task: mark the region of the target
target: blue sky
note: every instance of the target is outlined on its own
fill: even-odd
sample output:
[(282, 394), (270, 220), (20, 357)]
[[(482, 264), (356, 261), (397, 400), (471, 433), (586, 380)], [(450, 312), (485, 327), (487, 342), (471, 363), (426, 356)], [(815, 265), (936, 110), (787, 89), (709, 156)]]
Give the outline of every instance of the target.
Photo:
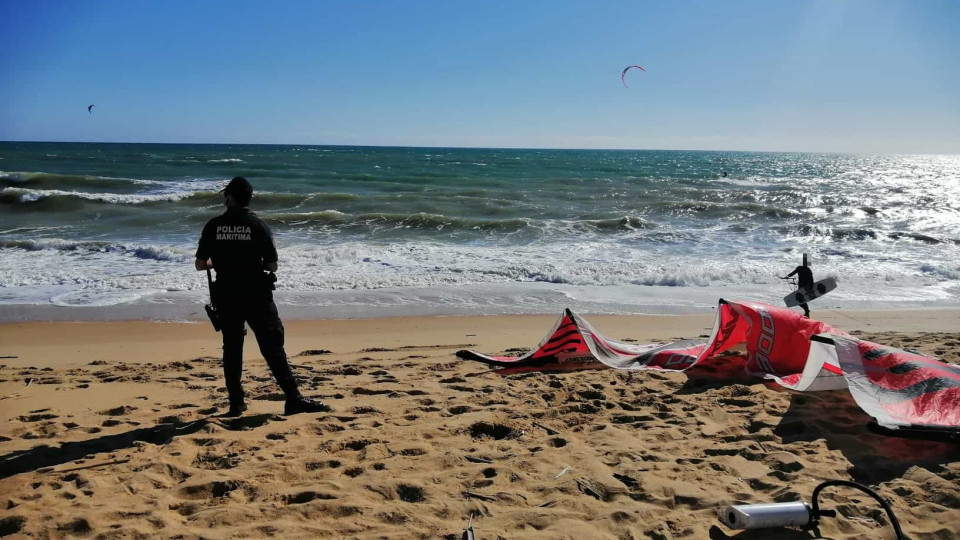
[[(0, 140), (208, 143), (265, 143), (442, 146), (759, 150), (960, 153), (960, 1), (733, 1), (729, 2), (591, 1), (379, 1), (185, 2), (0, 0)], [(621, 85), (620, 71), (629, 64), (642, 64), (647, 71), (630, 70), (627, 89)]]

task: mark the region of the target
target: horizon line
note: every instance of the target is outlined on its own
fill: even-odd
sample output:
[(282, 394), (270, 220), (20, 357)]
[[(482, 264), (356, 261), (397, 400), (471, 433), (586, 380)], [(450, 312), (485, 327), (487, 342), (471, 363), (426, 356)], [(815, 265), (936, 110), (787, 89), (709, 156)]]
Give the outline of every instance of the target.
[(388, 148), (476, 150), (533, 150), (556, 151), (604, 151), (627, 152), (694, 152), (804, 154), (861, 155), (925, 155), (960, 156), (960, 153), (928, 152), (903, 152), (796, 150), (741, 150), (658, 148), (577, 148), (571, 147), (469, 146), (430, 146), (375, 144), (342, 144), (328, 143), (324, 144), (308, 143), (251, 143), (243, 142), (221, 143), (197, 142), (150, 142), (108, 141), (59, 141), (25, 140), (0, 140), (0, 144), (18, 143), (33, 144), (85, 144), (152, 145), (209, 146), (284, 146), (368, 148)]

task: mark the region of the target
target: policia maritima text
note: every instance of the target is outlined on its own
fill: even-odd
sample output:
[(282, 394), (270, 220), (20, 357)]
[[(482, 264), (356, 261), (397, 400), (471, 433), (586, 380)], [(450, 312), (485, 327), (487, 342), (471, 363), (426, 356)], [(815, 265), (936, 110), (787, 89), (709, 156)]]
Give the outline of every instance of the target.
[(215, 269), (216, 281), (211, 288), (211, 299), (217, 312), (223, 340), (223, 368), (230, 405), (226, 416), (240, 416), (246, 409), (241, 381), (243, 344), (246, 323), (255, 335), (261, 352), (286, 397), (285, 414), (331, 411), (327, 405), (301, 397), (284, 349), (284, 328), (272, 296), (274, 273), (277, 269), (278, 254), (269, 227), (248, 208), (253, 192), (251, 184), (241, 176), (232, 179), (224, 190), (226, 212), (210, 220), (203, 229), (196, 255), (195, 268), (202, 271)]

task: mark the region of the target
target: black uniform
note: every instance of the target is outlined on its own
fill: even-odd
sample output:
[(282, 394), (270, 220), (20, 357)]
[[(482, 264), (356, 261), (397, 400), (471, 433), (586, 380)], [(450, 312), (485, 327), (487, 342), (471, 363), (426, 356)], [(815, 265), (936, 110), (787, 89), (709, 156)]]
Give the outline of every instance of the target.
[[(812, 290), (814, 283), (813, 274), (809, 267), (801, 265), (797, 267), (789, 274), (785, 277), (790, 277), (797, 274), (798, 280), (798, 287), (801, 289)], [(807, 303), (798, 304), (804, 310), (805, 316), (809, 316), (809, 309)]]
[(284, 347), (284, 328), (272, 295), (272, 281), (264, 269), (265, 264), (277, 262), (277, 253), (269, 227), (247, 208), (231, 208), (221, 215), (209, 221), (203, 229), (196, 255), (201, 260), (211, 259), (217, 276), (212, 293), (212, 300), (219, 313), (223, 343), (223, 366), (227, 390), (231, 404), (243, 404), (244, 396), (241, 383), (244, 324), (248, 324), (255, 335), (261, 352), (288, 401), (299, 396), (296, 383), (288, 363)]

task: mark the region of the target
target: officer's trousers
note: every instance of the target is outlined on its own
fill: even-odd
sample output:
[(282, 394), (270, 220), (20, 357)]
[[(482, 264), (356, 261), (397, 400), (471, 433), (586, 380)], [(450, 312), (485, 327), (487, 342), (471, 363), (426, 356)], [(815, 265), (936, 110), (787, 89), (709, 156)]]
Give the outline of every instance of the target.
[(243, 347), (245, 334), (244, 323), (248, 324), (256, 338), (261, 352), (278, 384), (289, 400), (299, 395), (296, 382), (290, 368), (284, 348), (284, 328), (271, 293), (250, 295), (232, 295), (228, 293), (221, 296), (216, 303), (220, 320), (223, 343), (223, 366), (226, 386), (231, 404), (244, 402), (244, 394), (241, 383)]

